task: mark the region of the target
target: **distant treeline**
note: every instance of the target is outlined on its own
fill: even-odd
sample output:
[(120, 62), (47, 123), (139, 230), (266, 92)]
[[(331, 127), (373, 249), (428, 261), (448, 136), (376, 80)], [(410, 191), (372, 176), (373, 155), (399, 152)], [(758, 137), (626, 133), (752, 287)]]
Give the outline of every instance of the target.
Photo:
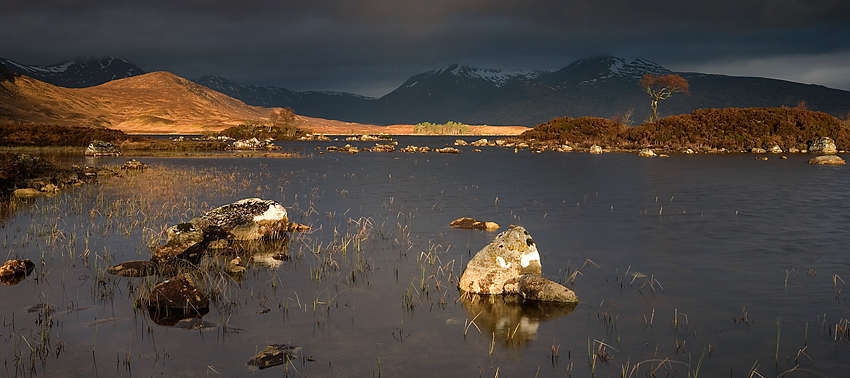
[(420, 123), (414, 126), (413, 131), (414, 135), (471, 135), (472, 133), (469, 126), (458, 122), (449, 121), (445, 124), (434, 124), (427, 122)]
[(842, 121), (826, 113), (793, 108), (782, 107), (778, 108), (751, 108), (701, 109), (685, 115), (674, 116), (632, 127), (606, 119), (591, 117), (572, 118), (568, 117), (554, 119), (521, 134), (521, 138), (562, 143), (572, 143), (589, 146), (594, 144), (607, 147), (634, 149), (649, 147), (675, 150), (688, 148), (697, 149), (708, 149), (712, 148), (739, 151), (755, 148), (768, 148), (777, 145), (784, 150), (791, 148), (806, 149), (808, 143), (819, 137), (832, 137), (838, 149), (850, 149), (850, 138), (847, 121)]

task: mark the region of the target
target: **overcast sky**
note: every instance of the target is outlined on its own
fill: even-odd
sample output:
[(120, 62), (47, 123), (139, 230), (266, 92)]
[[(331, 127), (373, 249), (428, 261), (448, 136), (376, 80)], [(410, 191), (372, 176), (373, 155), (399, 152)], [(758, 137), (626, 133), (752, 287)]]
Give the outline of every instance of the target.
[(420, 71), (456, 63), (485, 68), (558, 70), (575, 60), (601, 54), (645, 58), (673, 70), (778, 78), (850, 90), (850, 0), (525, 0), (519, 1), (497, 0), (146, 0), (0, 0), (0, 57), (28, 64), (52, 64), (83, 56), (110, 56), (128, 59), (147, 71), (166, 70), (187, 78), (214, 74), (247, 84), (280, 86), (294, 90), (337, 90), (372, 96), (384, 95)]

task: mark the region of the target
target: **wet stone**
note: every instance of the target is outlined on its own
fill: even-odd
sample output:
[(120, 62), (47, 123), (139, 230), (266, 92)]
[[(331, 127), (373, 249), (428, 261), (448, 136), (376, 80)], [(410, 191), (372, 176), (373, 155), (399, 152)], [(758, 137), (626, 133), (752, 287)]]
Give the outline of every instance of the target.
[(209, 307), (209, 301), (206, 295), (189, 274), (184, 273), (178, 276), (158, 284), (153, 289), (147, 299), (148, 306), (163, 309), (192, 310), (200, 311)]
[(214, 323), (206, 321), (200, 318), (188, 318), (179, 320), (174, 326), (174, 328), (184, 329), (191, 330), (205, 330), (212, 329), (218, 326)]
[(491, 230), (496, 230), (500, 227), (497, 223), (493, 222), (488, 222), (480, 221), (472, 218), (464, 217), (451, 222), (449, 226), (456, 228), (468, 229)]
[(10, 260), (5, 262), (0, 268), (0, 282), (7, 285), (14, 285), (20, 282), (28, 276), (34, 269), (34, 263), (28, 259), (23, 259), (19, 260)]
[(134, 261), (128, 261), (108, 268), (107, 272), (114, 275), (122, 277), (143, 277), (153, 275), (156, 270), (156, 264), (150, 261), (144, 260), (138, 260)]
[(260, 370), (284, 364), (297, 358), (301, 349), (302, 348), (286, 344), (273, 344), (267, 346), (264, 350), (255, 355), (246, 365), (261, 369)]

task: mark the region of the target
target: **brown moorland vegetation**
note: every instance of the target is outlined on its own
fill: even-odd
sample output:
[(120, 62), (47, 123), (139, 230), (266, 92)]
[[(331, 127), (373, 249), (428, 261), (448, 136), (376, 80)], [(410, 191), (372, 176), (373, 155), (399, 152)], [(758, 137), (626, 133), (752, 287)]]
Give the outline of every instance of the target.
[(777, 145), (784, 150), (791, 148), (806, 149), (808, 143), (819, 137), (828, 136), (834, 140), (838, 149), (850, 149), (850, 134), (846, 123), (825, 113), (793, 108), (782, 107), (778, 108), (753, 108), (701, 109), (685, 115), (674, 116), (632, 127), (606, 119), (591, 117), (572, 118), (568, 117), (554, 119), (520, 135), (522, 139), (556, 143), (572, 143), (585, 147), (594, 144), (611, 148), (627, 149), (652, 148), (679, 150), (690, 148), (695, 150), (722, 149), (730, 151), (748, 151), (753, 148), (768, 148)]

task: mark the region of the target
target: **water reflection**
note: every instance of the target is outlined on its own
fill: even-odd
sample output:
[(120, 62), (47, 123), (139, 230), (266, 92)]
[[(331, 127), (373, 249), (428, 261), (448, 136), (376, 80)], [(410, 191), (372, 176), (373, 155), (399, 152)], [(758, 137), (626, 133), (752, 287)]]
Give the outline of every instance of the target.
[(496, 340), (504, 340), (503, 345), (523, 348), (527, 346), (530, 341), (536, 338), (539, 325), (542, 322), (559, 318), (575, 311), (576, 303), (551, 302), (539, 301), (528, 301), (517, 295), (483, 295), (468, 293), (464, 293), (461, 297), (469, 319), (473, 319), (483, 335), (494, 335)]

